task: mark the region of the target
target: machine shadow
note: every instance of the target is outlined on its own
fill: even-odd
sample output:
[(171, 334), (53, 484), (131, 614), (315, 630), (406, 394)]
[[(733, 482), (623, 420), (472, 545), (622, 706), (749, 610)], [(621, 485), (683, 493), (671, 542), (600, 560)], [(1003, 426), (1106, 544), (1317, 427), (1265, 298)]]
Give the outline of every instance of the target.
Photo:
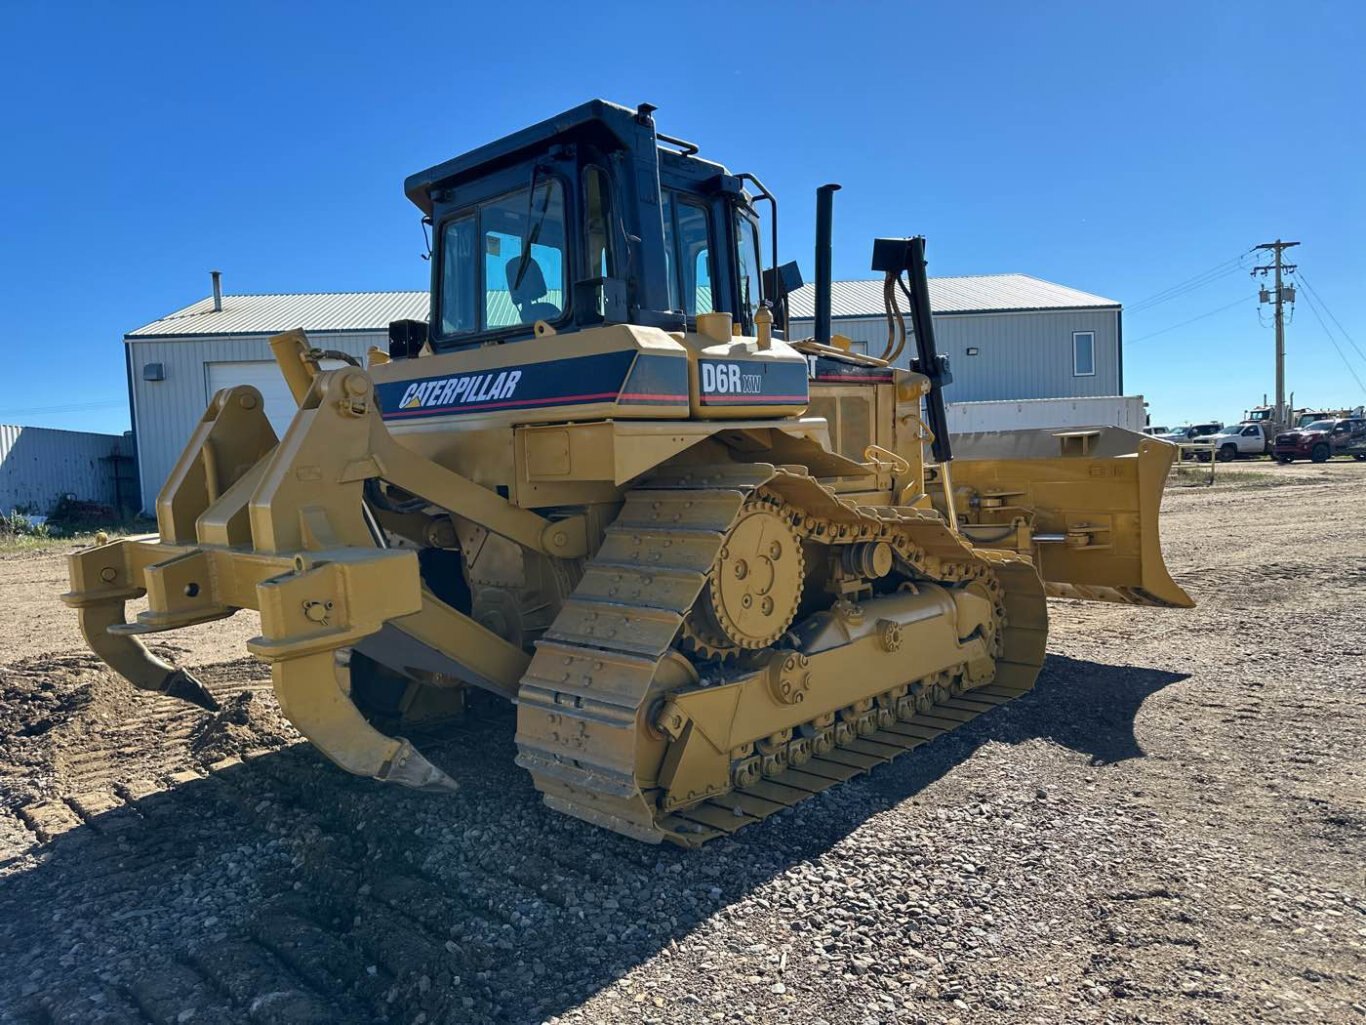
[[(63, 1020), (83, 1008), (126, 1009), (130, 1020), (173, 1021), (180, 1010), (211, 1008), (195, 1020), (246, 1020), (259, 995), (289, 993), (297, 1021), (392, 1020), (538, 1022), (578, 1005), (794, 864), (818, 858), (871, 817), (925, 790), (988, 743), (1018, 744), (1041, 738), (1083, 753), (1096, 766), (1144, 756), (1133, 726), (1145, 698), (1186, 676), (1142, 667), (1103, 664), (1053, 655), (1032, 692), (864, 777), (696, 851), (641, 845), (555, 814), (540, 804), (524, 773), (512, 766), (514, 713), (501, 703), (478, 702), (481, 717), (423, 749), (463, 784), (455, 796), (418, 794), (347, 777), (303, 744), (257, 757), (142, 799), (46, 845), (37, 866), (0, 881), (0, 954), (15, 968), (0, 985), (0, 1004), (18, 1020)], [(25, 986), (36, 958), (70, 950), (74, 936), (82, 942), (60, 988)]]

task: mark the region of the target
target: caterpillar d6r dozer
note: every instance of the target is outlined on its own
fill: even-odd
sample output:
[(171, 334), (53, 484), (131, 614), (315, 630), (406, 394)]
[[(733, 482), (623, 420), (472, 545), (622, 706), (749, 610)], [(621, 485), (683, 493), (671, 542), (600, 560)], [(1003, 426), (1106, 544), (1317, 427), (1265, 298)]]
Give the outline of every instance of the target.
[[(783, 330), (795, 267), (776, 265), (776, 202), (756, 178), (699, 158), (696, 146), (656, 133), (652, 110), (593, 102), (408, 178), (405, 190), (433, 231), (430, 321), (392, 324), (390, 350), (330, 371), (299, 330), (271, 342), (299, 409), (278, 439), (252, 386), (218, 392), (157, 500), (158, 536), (121, 540), (72, 555), (69, 594), (91, 648), (136, 687), (214, 706), (196, 679), (149, 654), (139, 636), (259, 609), (262, 631), (248, 647), (269, 664), (282, 711), (330, 759), (348, 772), (436, 791), (456, 784), (395, 731), (460, 712), (466, 687), (484, 688), (517, 704), (516, 758), (553, 808), (644, 841), (695, 844), (742, 827), (906, 752), (1030, 689), (1044, 659), (1049, 595), (1167, 607), (1192, 605), (1163, 566), (1157, 513), (1174, 446), (1117, 428), (1014, 432), (963, 438), (953, 462), (942, 403), (948, 365), (935, 353), (921, 237), (877, 240), (873, 268), (884, 273), (890, 344), (882, 359), (855, 354), (830, 335), (830, 185), (818, 193), (816, 337), (797, 341)], [(774, 211), (771, 271), (759, 272), (761, 199)], [(128, 623), (124, 603), (146, 595), (148, 608)]]

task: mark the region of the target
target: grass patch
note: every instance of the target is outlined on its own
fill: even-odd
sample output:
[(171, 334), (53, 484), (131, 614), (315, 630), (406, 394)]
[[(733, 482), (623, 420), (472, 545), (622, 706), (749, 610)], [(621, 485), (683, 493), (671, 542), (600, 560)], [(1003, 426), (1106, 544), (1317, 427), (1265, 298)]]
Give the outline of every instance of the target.
[(77, 547), (87, 547), (123, 537), (156, 533), (155, 522), (147, 521), (132, 526), (123, 524), (110, 526), (107, 530), (85, 530), (73, 532), (51, 532), (43, 535), (23, 534), (0, 534), (0, 554), (27, 551), (44, 551)]
[[(1169, 486), (1182, 486), (1186, 487), (1207, 486), (1211, 485), (1210, 468), (1207, 463), (1189, 462), (1185, 462), (1173, 466), (1168, 479)], [(1216, 470), (1215, 483), (1219, 481)]]
[(64, 501), (58, 504), (51, 516), (44, 517), (25, 510), (13, 510), (6, 514), (0, 514), (0, 551), (41, 550), (73, 544), (94, 544), (118, 537), (155, 532), (155, 521), (139, 517), (119, 517), (110, 507)]
[(13, 510), (9, 514), (0, 515), (0, 538), (24, 538), (43, 539), (51, 536), (51, 528), (44, 520), (17, 510)]

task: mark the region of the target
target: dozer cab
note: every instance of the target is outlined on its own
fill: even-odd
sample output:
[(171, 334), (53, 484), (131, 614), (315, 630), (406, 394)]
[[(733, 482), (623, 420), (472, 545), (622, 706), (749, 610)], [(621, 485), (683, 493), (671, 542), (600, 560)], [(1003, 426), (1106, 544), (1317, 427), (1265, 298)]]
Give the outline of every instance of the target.
[[(262, 631), (248, 647), (269, 665), (282, 711), (330, 760), (351, 773), (439, 792), (456, 783), (395, 731), (459, 712), (466, 688), (483, 688), (517, 704), (516, 757), (551, 807), (643, 841), (694, 844), (743, 827), (904, 753), (1029, 690), (1044, 660), (1048, 595), (1158, 606), (1191, 606), (1161, 561), (1157, 509), (1175, 446), (1118, 428), (1011, 432), (958, 439), (955, 460), (942, 411), (947, 362), (935, 353), (921, 237), (877, 240), (873, 267), (884, 274), (890, 338), (884, 358), (854, 355), (830, 337), (830, 186), (819, 193), (816, 338), (795, 340), (783, 330), (791, 268), (778, 267), (774, 220), (771, 269), (760, 273), (760, 202), (773, 199), (754, 175), (732, 173), (656, 129), (651, 109), (592, 102), (408, 178), (405, 189), (432, 232), (430, 321), (392, 324), (389, 352), (330, 371), (299, 330), (271, 342), (299, 410), (278, 439), (252, 386), (218, 392), (157, 499), (158, 535), (117, 541), (71, 555), (69, 594), (91, 648), (136, 687), (215, 707), (193, 676), (150, 655), (140, 636), (259, 609)], [(146, 595), (148, 607), (128, 623), (124, 603)], [(909, 338), (910, 369), (894, 365)]]

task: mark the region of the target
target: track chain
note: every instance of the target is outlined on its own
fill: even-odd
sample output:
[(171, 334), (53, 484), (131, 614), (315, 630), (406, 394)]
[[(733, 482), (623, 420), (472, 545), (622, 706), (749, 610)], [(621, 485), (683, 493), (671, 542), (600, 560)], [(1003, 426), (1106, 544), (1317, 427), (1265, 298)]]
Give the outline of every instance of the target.
[[(1038, 580), (1027, 561), (977, 552), (928, 510), (856, 505), (802, 472), (760, 464), (728, 464), (657, 476), (631, 493), (573, 594), (543, 638), (519, 689), (518, 764), (529, 771), (549, 807), (646, 841), (695, 845), (758, 820), (899, 755), (1027, 690), (1042, 660), (1042, 642), (1025, 645), (1022, 659), (1006, 641), (1014, 610), (1000, 579), (1003, 570)], [(721, 550), (726, 534), (748, 503), (763, 502), (781, 513), (803, 540), (835, 545), (882, 541), (892, 547), (901, 570), (920, 580), (957, 585), (975, 583), (990, 594), (996, 611), (995, 656), (1021, 669), (1000, 685), (984, 679), (968, 683), (963, 671), (912, 680), (891, 691), (872, 695), (832, 717), (814, 721), (788, 737), (772, 738), (734, 766), (735, 791), (665, 817), (635, 783), (637, 749), (653, 728), (648, 719), (662, 692), (692, 682), (664, 665), (671, 657), (683, 663), (675, 644)]]

